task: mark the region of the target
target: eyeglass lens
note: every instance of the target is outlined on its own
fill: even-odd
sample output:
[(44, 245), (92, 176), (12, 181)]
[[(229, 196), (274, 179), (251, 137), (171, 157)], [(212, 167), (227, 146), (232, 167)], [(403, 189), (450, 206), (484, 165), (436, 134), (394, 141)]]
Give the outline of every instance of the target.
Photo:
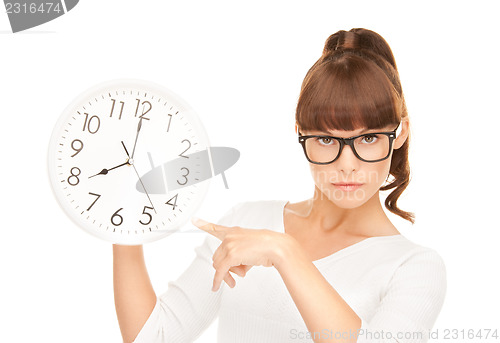
[[(373, 161), (384, 158), (389, 154), (390, 144), (389, 136), (382, 134), (368, 134), (357, 138), (354, 141), (354, 149), (361, 158), (368, 161)], [(339, 153), (340, 147), (340, 143), (338, 140), (326, 137), (314, 137), (306, 140), (305, 145), (307, 154), (310, 159), (315, 162), (324, 163), (329, 162), (335, 159)]]

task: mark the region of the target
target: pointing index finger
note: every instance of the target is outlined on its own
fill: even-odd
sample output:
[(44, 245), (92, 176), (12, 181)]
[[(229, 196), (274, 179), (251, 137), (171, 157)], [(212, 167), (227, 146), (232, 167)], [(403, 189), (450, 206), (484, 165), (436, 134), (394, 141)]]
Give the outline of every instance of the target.
[(196, 217), (193, 217), (191, 220), (192, 224), (196, 226), (206, 232), (220, 239), (221, 240), (223, 240), (225, 236), (226, 231), (225, 233), (224, 227), (213, 223), (211, 223)]

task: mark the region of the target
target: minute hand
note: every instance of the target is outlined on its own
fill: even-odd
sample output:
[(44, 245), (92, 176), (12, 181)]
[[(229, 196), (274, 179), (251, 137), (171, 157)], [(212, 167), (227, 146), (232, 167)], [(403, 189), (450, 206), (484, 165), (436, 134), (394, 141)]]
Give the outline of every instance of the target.
[(132, 154), (130, 158), (133, 159), (138, 138), (140, 130), (141, 130), (142, 124), (142, 118), (141, 118), (138, 124), (136, 136), (133, 149)]

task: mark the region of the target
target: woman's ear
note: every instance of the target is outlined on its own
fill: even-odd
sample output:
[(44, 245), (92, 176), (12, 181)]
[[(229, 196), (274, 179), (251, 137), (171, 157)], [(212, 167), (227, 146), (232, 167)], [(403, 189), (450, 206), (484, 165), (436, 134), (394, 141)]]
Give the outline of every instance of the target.
[(409, 135), (409, 122), (408, 117), (404, 117), (406, 118), (402, 118), (401, 124), (401, 131), (397, 137), (394, 142), (394, 149), (399, 149), (405, 142)]

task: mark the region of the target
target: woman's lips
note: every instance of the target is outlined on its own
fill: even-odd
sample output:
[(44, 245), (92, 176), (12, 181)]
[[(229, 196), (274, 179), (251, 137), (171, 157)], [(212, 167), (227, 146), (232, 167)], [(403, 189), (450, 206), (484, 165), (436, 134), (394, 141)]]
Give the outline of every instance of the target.
[(337, 188), (344, 191), (353, 191), (361, 187), (364, 184), (356, 183), (337, 183), (332, 184)]

